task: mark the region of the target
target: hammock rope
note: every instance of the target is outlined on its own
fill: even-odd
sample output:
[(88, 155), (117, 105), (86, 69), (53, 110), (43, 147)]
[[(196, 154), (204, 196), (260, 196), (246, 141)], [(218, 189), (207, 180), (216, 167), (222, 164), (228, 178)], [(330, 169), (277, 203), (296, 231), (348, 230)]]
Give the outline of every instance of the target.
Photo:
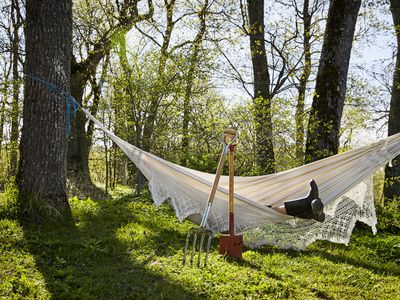
[[(77, 112), (81, 106), (80, 105), (71, 94), (65, 91), (56, 85), (49, 82), (38, 77), (29, 74), (25, 74), (26, 77), (38, 82), (39, 82), (47, 86), (49, 92), (53, 94), (57, 94), (60, 96), (65, 98), (66, 106), (66, 133), (67, 137), (70, 136), (71, 132), (71, 115), (72, 113), (75, 118)], [(56, 101), (55, 98), (54, 101)]]

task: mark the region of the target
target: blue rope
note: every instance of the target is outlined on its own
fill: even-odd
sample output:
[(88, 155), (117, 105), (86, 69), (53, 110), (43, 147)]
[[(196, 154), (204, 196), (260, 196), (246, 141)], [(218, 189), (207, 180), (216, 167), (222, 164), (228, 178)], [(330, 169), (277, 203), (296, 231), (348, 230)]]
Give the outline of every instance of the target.
[(40, 78), (28, 74), (24, 74), (29, 78), (32, 79), (41, 83), (47, 86), (49, 92), (58, 94), (64, 97), (66, 102), (66, 130), (67, 138), (70, 134), (71, 132), (71, 114), (72, 112), (75, 118), (76, 114), (80, 107), (80, 105), (71, 94), (66, 92), (54, 84), (51, 83)]

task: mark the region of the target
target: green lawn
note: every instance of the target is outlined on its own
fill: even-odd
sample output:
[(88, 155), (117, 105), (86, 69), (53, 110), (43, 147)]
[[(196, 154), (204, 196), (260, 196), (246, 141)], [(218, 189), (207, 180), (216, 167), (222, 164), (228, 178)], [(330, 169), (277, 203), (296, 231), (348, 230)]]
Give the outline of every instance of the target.
[(203, 299), (207, 298), (248, 299), (400, 299), (400, 237), (383, 233), (374, 236), (365, 229), (356, 229), (349, 247), (327, 242), (316, 242), (303, 252), (284, 251), (268, 247), (258, 250), (246, 250), (243, 261), (238, 262), (219, 256), (216, 241), (212, 248), (209, 268), (183, 267), (181, 261), (186, 232), (192, 226), (188, 221), (180, 225), (171, 208), (165, 205), (158, 209), (154, 207), (148, 194), (135, 199), (128, 190), (121, 189), (114, 192), (113, 200), (93, 202), (88, 201), (71, 200), (76, 227), (21, 227), (17, 221), (6, 219), (0, 220), (0, 299)]

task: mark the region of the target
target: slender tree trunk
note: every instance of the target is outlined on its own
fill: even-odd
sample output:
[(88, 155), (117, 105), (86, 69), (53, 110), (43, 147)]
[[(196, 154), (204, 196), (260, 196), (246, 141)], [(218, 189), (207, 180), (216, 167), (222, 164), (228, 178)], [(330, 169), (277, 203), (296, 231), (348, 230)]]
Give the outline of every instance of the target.
[[(108, 193), (109, 181), (109, 159), (108, 142), (107, 140), (108, 138), (104, 131), (103, 134), (103, 142), (104, 146), (105, 168), (105, 189), (106, 193)], [(103, 121), (105, 124), (105, 113), (103, 110)]]
[(253, 104), (256, 136), (256, 146), (257, 164), (261, 173), (273, 173), (275, 170), (275, 162), (272, 138), (273, 132), (271, 106), (272, 96), (270, 93), (270, 78), (268, 70), (268, 64), (265, 47), (264, 36), (264, 0), (248, 0), (249, 30), (251, 56), (253, 68), (254, 88)]
[(1, 155), (1, 151), (4, 137), (4, 127), (6, 123), (6, 105), (8, 97), (9, 83), (9, 73), (11, 72), (7, 72), (4, 77), (4, 86), (2, 91), (3, 97), (3, 101), (1, 102), (0, 113), (0, 153)]
[[(167, 23), (162, 46), (161, 46), (159, 62), (157, 76), (158, 80), (161, 84), (165, 84), (165, 70), (166, 64), (168, 57), (168, 49), (170, 44), (172, 33), (175, 23), (173, 20), (173, 16), (175, 5), (176, 0), (172, 0), (169, 2), (165, 0), (166, 6), (166, 15)], [(151, 141), (153, 134), (158, 110), (162, 97), (162, 92), (157, 90), (150, 94), (150, 104), (147, 113), (147, 118), (145, 119), (142, 134), (141, 143), (142, 149), (149, 152), (151, 149)], [(142, 173), (138, 169), (136, 180), (136, 195), (139, 195), (144, 186), (146, 180)]]
[[(172, 0), (168, 3), (166, 0), (166, 13), (167, 23), (162, 46), (161, 46), (159, 62), (157, 76), (159, 81), (162, 85), (165, 81), (165, 70), (166, 64), (168, 57), (168, 50), (170, 43), (173, 29), (175, 24), (173, 20), (173, 16), (175, 5), (176, 0)], [(150, 151), (151, 147), (151, 139), (153, 134), (155, 122), (162, 92), (156, 90), (151, 96), (149, 108), (147, 113), (147, 117), (144, 123), (142, 142), (142, 146), (144, 151)]]
[(311, 16), (309, 12), (309, 0), (304, 0), (303, 13), (303, 42), (304, 60), (304, 64), (298, 88), (298, 98), (296, 108), (295, 118), (296, 124), (296, 158), (302, 163), (304, 160), (304, 119), (305, 115), (304, 113), (304, 109), (306, 90), (308, 80), (311, 73), (311, 47), (310, 43), (311, 31)]
[(2, 145), (4, 136), (4, 132), (5, 116), (5, 100), (1, 102), (0, 111), (0, 158), (2, 158), (1, 153), (2, 155)]
[[(400, 132), (400, 49), (400, 4), (398, 0), (390, 0), (390, 6), (394, 25), (396, 34), (397, 42), (396, 62), (394, 74), (389, 115), (388, 132), (389, 136)], [(392, 167), (387, 166), (385, 169), (385, 178), (384, 195), (386, 200), (393, 201), (395, 198), (400, 199), (400, 156), (398, 156), (392, 160)]]
[[(135, 98), (130, 85), (125, 85), (125, 92), (130, 98), (130, 112), (129, 116), (132, 121), (133, 125), (128, 127), (128, 141), (140, 148), (142, 148), (142, 128), (141, 121), (142, 115), (135, 110), (133, 102), (137, 100)], [(123, 71), (126, 78), (132, 78), (132, 69), (128, 63), (126, 39), (126, 33), (121, 36), (119, 40), (119, 49), (118, 54), (121, 66)], [(135, 185), (135, 194), (139, 195), (145, 182), (145, 179), (143, 175), (140, 171), (132, 162), (128, 162), (128, 175), (131, 183)]]
[[(66, 153), (67, 149), (66, 130), (66, 104), (63, 96), (50, 92), (46, 86), (39, 82), (27, 78), (25, 84), (25, 93), (23, 115), (23, 123), (20, 150), (21, 156), (17, 181), (20, 189), (20, 198), (23, 216), (27, 219), (41, 222), (50, 217), (51, 219), (72, 218), (66, 192)], [(70, 83), (70, 68), (72, 48), (72, 0), (55, 1), (49, 0), (36, 1), (32, 0), (26, 0), (26, 72), (33, 75), (44, 79), (68, 90)]]
[[(96, 78), (92, 77), (90, 80), (93, 93), (93, 99), (92, 103), (91, 110), (92, 115), (96, 115), (98, 111), (101, 98), (102, 88), (103, 88), (103, 84), (105, 81), (109, 65), (109, 53), (107, 53), (103, 63), (102, 70), (100, 76), (99, 82), (96, 82)], [(89, 153), (93, 138), (94, 126), (94, 122), (90, 120), (87, 129), (87, 135), (86, 133), (88, 143), (89, 145), (87, 153), (88, 152)]]
[[(130, 177), (135, 177), (135, 194), (136, 196), (140, 195), (146, 181), (145, 177), (139, 169), (131, 163), (130, 166), (132, 167), (129, 169)], [(142, 126), (139, 122), (135, 127), (136, 138), (136, 142), (135, 145), (140, 148), (143, 149), (145, 148), (142, 143), (143, 141), (143, 137), (142, 133), (143, 131)]]
[(181, 166), (187, 166), (189, 143), (190, 137), (189, 133), (190, 111), (190, 103), (192, 95), (192, 90), (195, 73), (202, 42), (206, 29), (206, 12), (208, 5), (208, 0), (205, 0), (204, 4), (198, 14), (200, 21), (200, 27), (193, 44), (193, 51), (190, 60), (190, 64), (187, 76), (186, 83), (183, 108), (183, 118), (182, 131), (183, 135), (182, 144), (182, 153)]
[(113, 144), (112, 150), (113, 156), (113, 167), (112, 165), (113, 174), (111, 187), (115, 189), (117, 177), (117, 147), (114, 142)]
[(17, 172), (18, 152), (19, 124), (19, 118), (20, 114), (19, 109), (19, 80), (20, 80), (18, 71), (19, 57), (19, 29), (22, 24), (20, 19), (19, 4), (19, 0), (12, 0), (11, 9), (11, 14), (13, 31), (12, 46), (12, 62), (13, 84), (13, 96), (11, 106), (11, 131), (10, 140), (11, 146), (10, 161), (9, 176), (15, 176)]
[(339, 143), (339, 132), (345, 97), (348, 70), (355, 27), (359, 10), (361, 4), (361, 0), (331, 0), (328, 15), (324, 39), (316, 82), (315, 93), (312, 104), (307, 132), (307, 137), (305, 159), (306, 163), (320, 159), (338, 153)]

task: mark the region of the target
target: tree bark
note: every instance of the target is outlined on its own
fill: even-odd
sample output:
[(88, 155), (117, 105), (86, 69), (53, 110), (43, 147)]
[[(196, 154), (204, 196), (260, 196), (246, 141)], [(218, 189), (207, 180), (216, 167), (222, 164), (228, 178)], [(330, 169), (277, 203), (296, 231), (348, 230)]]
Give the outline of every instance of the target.
[(247, 0), (248, 7), (250, 47), (253, 69), (254, 85), (253, 106), (254, 112), (256, 139), (256, 146), (257, 164), (261, 173), (273, 173), (275, 170), (275, 162), (272, 138), (273, 134), (271, 106), (272, 96), (270, 92), (270, 78), (264, 40), (264, 0)]
[[(141, 148), (141, 131), (142, 127), (141, 122), (142, 114), (135, 109), (135, 105), (137, 100), (131, 84), (128, 83), (133, 81), (132, 76), (133, 72), (132, 68), (129, 64), (127, 55), (126, 34), (123, 34), (118, 40), (119, 43), (118, 52), (119, 61), (122, 67), (123, 75), (127, 80), (123, 86), (124, 92), (131, 100), (128, 102), (129, 108), (124, 107), (119, 103), (114, 105), (114, 108), (116, 120), (116, 124), (115, 131), (117, 135), (121, 137), (125, 136), (128, 142), (140, 148)], [(138, 170), (134, 164), (122, 154), (121, 161), (122, 165), (121, 176), (121, 183), (124, 184), (135, 185), (135, 181), (137, 176)], [(126, 177), (126, 168), (128, 177)], [(128, 123), (124, 121), (129, 120)]]
[(193, 49), (190, 60), (190, 64), (189, 69), (187, 75), (185, 91), (184, 97), (183, 112), (183, 118), (182, 131), (183, 135), (182, 142), (182, 154), (181, 165), (186, 167), (188, 159), (188, 152), (190, 136), (189, 133), (190, 111), (190, 103), (192, 95), (192, 90), (195, 73), (202, 42), (206, 29), (206, 13), (208, 6), (208, 0), (205, 0), (204, 4), (198, 14), (200, 22), (200, 27), (193, 44)]
[(345, 97), (348, 71), (354, 33), (357, 18), (361, 3), (361, 0), (332, 0), (330, 4), (324, 39), (316, 82), (315, 94), (313, 98), (312, 107), (310, 113), (307, 135), (305, 159), (306, 163), (311, 162), (338, 153), (339, 143), (339, 132)]
[[(17, 181), (20, 189), (20, 199), (22, 214), (25, 220), (29, 219), (40, 222), (45, 221), (49, 218), (54, 219), (72, 218), (66, 192), (66, 153), (67, 149), (66, 130), (66, 104), (65, 97), (56, 93), (51, 93), (47, 87), (40, 82), (27, 78), (25, 82), (25, 91), (23, 115), (23, 123), (20, 150), (21, 156)], [(65, 87), (65, 91), (68, 92), (70, 83), (70, 68), (72, 48), (72, 0), (44, 0), (40, 1), (26, 0), (26, 72), (31, 75), (42, 78), (60, 87)]]
[(311, 73), (311, 46), (310, 42), (311, 32), (311, 15), (309, 11), (309, 0), (304, 0), (302, 17), (303, 21), (303, 42), (304, 60), (304, 64), (298, 87), (298, 98), (296, 106), (295, 120), (296, 124), (296, 157), (300, 162), (304, 161), (304, 110), (306, 90), (308, 80)]
[(4, 75), (3, 84), (4, 84), (2, 89), (1, 92), (3, 95), (3, 101), (1, 102), (0, 115), (0, 154), (1, 156), (3, 142), (4, 136), (4, 127), (6, 123), (6, 105), (8, 97), (9, 85), (9, 78), (10, 70), (8, 70)]
[[(400, 49), (399, 51), (400, 43), (400, 4), (398, 0), (391, 0), (390, 5), (396, 36), (397, 42), (396, 63), (394, 72), (391, 98), (389, 115), (388, 132), (389, 136), (400, 132)], [(392, 201), (397, 198), (400, 199), (400, 155), (392, 160), (392, 167), (387, 166), (385, 169), (385, 178), (384, 195), (386, 201)]]
[[(85, 123), (86, 125), (86, 118), (83, 112), (78, 111), (75, 118), (71, 118), (71, 130), (70, 137), (68, 141), (68, 178), (73, 182), (77, 183), (82, 186), (91, 186), (93, 184), (90, 178), (88, 163), (90, 142), (86, 136)], [(73, 61), (71, 69), (71, 94), (82, 106), (82, 100), (85, 86), (91, 75), (88, 71), (89, 70), (74, 62)]]
[(3, 137), (4, 133), (5, 117), (5, 105), (6, 101), (5, 100), (1, 102), (0, 109), (0, 158), (2, 158), (2, 146), (4, 135)]
[[(88, 130), (85, 129), (87, 119), (83, 112), (79, 110), (76, 114), (76, 117), (71, 118), (71, 134), (68, 143), (68, 153), (67, 158), (68, 164), (68, 177), (70, 181), (70, 188), (73, 194), (77, 194), (84, 197), (89, 194), (93, 197), (106, 198), (107, 194), (104, 195), (93, 183), (90, 177), (89, 166), (89, 158), (90, 148), (92, 144), (93, 126), (92, 122), (89, 123)], [(83, 95), (86, 84), (93, 77), (99, 63), (108, 53), (107, 51), (104, 55), (102, 53), (100, 61), (92, 62), (94, 67), (91, 69), (83, 66), (86, 64), (80, 64), (73, 61), (71, 68), (71, 93), (78, 102), (83, 106)], [(96, 91), (94, 91), (94, 99), (92, 105), (89, 109), (92, 114), (96, 115), (100, 98)]]
[(9, 176), (15, 176), (17, 172), (18, 154), (19, 123), (20, 112), (19, 111), (19, 81), (20, 81), (18, 69), (19, 59), (19, 46), (20, 42), (19, 35), (19, 30), (22, 24), (22, 20), (20, 19), (19, 0), (12, 0), (11, 9), (12, 29), (13, 27), (12, 40), (12, 59), (13, 89), (13, 96), (11, 106), (11, 129), (10, 140), (11, 148), (10, 157)]

